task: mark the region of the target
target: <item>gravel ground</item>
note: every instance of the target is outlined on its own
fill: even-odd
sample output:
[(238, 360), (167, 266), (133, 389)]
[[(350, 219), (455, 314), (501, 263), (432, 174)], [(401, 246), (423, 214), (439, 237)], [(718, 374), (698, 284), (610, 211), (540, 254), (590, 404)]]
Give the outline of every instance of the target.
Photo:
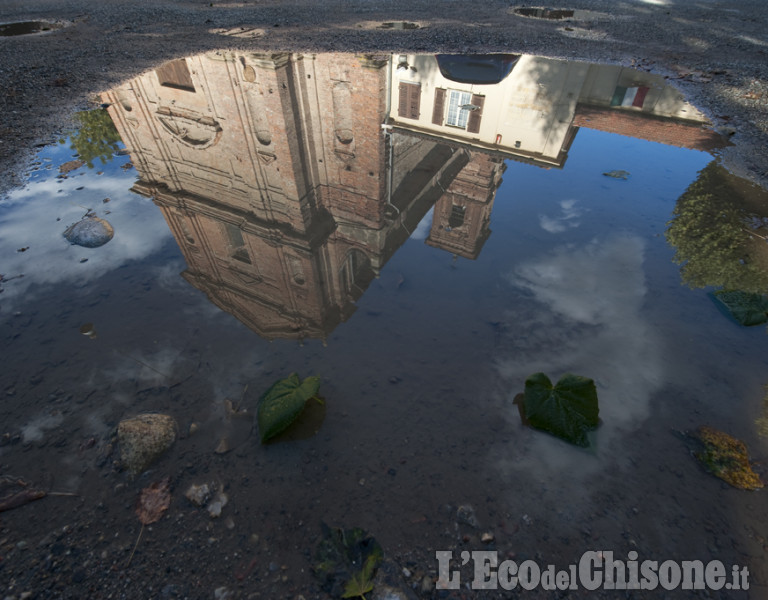
[[(693, 3), (676, 0), (578, 1), (545, 6), (577, 9), (576, 17), (568, 22), (527, 18), (513, 12), (524, 3), (494, 0), (471, 4), (457, 1), (391, 0), (376, 3), (366, 0), (312, 2), (305, 0), (210, 1), (206, 0), (134, 0), (130, 3), (96, 2), (92, 0), (4, 0), (0, 9), (0, 22), (51, 20), (65, 24), (63, 28), (44, 34), (0, 38), (0, 170), (3, 174), (0, 192), (17, 183), (33, 146), (49, 142), (66, 128), (73, 111), (87, 107), (95, 95), (168, 59), (214, 49), (322, 51), (503, 51), (628, 65), (664, 74), (710, 117), (715, 127), (732, 136), (735, 145), (724, 152), (724, 163), (735, 172), (765, 185), (768, 181), (768, 11), (763, 0), (703, 0)], [(379, 28), (383, 22), (414, 22), (420, 28), (404, 30)]]

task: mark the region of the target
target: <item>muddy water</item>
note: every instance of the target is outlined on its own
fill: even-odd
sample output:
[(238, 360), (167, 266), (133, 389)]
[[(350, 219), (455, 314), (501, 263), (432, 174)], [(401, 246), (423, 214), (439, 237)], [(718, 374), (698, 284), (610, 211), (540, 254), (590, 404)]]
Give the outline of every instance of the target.
[[(2, 514), (0, 575), (10, 597), (209, 597), (327, 598), (310, 573), (321, 523), (369, 530), (404, 574), (402, 586), (426, 597), (508, 597), (508, 591), (435, 590), (436, 550), (466, 551), (498, 549), (500, 558), (566, 568), (588, 551), (611, 551), (623, 561), (634, 550), (641, 560), (717, 560), (749, 569), (750, 591), (675, 590), (675, 597), (760, 597), (765, 591), (766, 506), (762, 493), (737, 490), (702, 470), (679, 433), (707, 424), (742, 439), (758, 461), (768, 448), (755, 421), (763, 416), (768, 342), (764, 325), (743, 328), (718, 307), (711, 292), (724, 286), (766, 292), (765, 193), (733, 178), (716, 165), (716, 141), (696, 110), (651, 74), (523, 56), (485, 65), (441, 64), (432, 56), (262, 55), (212, 54), (166, 65), (105, 95), (106, 108), (83, 122), (107, 140), (100, 146), (74, 137), (41, 151), (24, 188), (12, 192), (0, 205), (3, 347), (1, 472), (68, 496), (50, 496)], [(595, 380), (602, 421), (586, 450), (522, 425), (514, 397), (536, 371), (556, 380), (569, 371)], [(300, 432), (264, 446), (247, 418), (232, 419), (230, 407), (253, 414), (263, 390), (292, 372), (319, 376), (326, 409)], [(150, 470), (133, 479), (122, 467), (114, 433), (119, 420), (145, 412), (169, 413), (178, 422), (179, 440)], [(141, 526), (134, 512), (138, 491), (170, 474), (173, 499), (165, 518), (147, 528), (127, 568)], [(109, 222), (115, 237), (95, 249), (68, 243), (62, 232), (89, 214)], [(183, 498), (190, 484), (213, 483), (229, 497), (219, 518)], [(723, 258), (695, 242), (710, 235), (732, 235), (735, 223), (737, 250)], [(501, 73), (498, 84), (456, 82), (474, 69)], [(719, 197), (710, 223), (695, 198)], [(579, 590), (567, 597), (614, 597), (611, 592)], [(525, 596), (552, 597), (539, 587)], [(473, 581), (466, 565), (461, 585)]]

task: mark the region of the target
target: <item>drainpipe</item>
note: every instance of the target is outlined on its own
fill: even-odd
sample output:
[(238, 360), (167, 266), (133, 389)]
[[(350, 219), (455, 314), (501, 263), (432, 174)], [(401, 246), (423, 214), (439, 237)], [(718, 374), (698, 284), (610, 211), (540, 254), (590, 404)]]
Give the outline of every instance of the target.
[(386, 92), (386, 114), (384, 122), (381, 126), (384, 133), (384, 137), (389, 149), (389, 158), (387, 168), (387, 189), (386, 204), (397, 212), (398, 218), (400, 215), (400, 210), (392, 204), (393, 170), (393, 149), (392, 126), (389, 122), (390, 121), (391, 101), (392, 88), (393, 84), (392, 77), (394, 62), (394, 55), (390, 55), (388, 66), (388, 70)]

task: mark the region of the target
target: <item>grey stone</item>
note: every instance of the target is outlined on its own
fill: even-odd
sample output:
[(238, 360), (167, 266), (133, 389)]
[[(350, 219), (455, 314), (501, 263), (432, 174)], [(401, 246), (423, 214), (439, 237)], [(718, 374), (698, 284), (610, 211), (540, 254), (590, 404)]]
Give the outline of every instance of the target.
[(121, 459), (125, 467), (134, 475), (140, 474), (164, 453), (175, 442), (178, 428), (175, 420), (168, 415), (153, 413), (149, 413), (121, 421), (118, 426), (118, 439)]
[(72, 244), (90, 248), (100, 247), (110, 241), (114, 235), (114, 229), (108, 221), (94, 216), (86, 216), (85, 218), (69, 226), (63, 233), (64, 237)]

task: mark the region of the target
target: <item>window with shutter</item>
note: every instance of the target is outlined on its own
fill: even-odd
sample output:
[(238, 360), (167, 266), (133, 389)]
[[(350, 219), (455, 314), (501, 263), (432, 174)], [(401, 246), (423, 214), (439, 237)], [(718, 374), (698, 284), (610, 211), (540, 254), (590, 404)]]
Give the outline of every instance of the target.
[(415, 119), (419, 119), (420, 109), (421, 85), (417, 83), (410, 83), (400, 82), (399, 89), (398, 116), (404, 118)]
[(155, 70), (160, 84), (163, 86), (188, 91), (195, 92), (195, 88), (185, 59), (179, 59), (167, 63)]
[(464, 107), (470, 103), (471, 95), (469, 92), (450, 90), (447, 115), (446, 120), (446, 124), (456, 127), (465, 128), (467, 122), (469, 111)]
[(446, 89), (440, 88), (435, 89), (435, 95), (432, 119), (432, 123), (436, 125), (442, 125), (443, 123), (444, 109), (445, 105)]
[(473, 95), (472, 94), (471, 103), (474, 107), (478, 107), (470, 112), (467, 124), (467, 132), (472, 133), (479, 133), (480, 129), (480, 125), (483, 109), (485, 96)]

